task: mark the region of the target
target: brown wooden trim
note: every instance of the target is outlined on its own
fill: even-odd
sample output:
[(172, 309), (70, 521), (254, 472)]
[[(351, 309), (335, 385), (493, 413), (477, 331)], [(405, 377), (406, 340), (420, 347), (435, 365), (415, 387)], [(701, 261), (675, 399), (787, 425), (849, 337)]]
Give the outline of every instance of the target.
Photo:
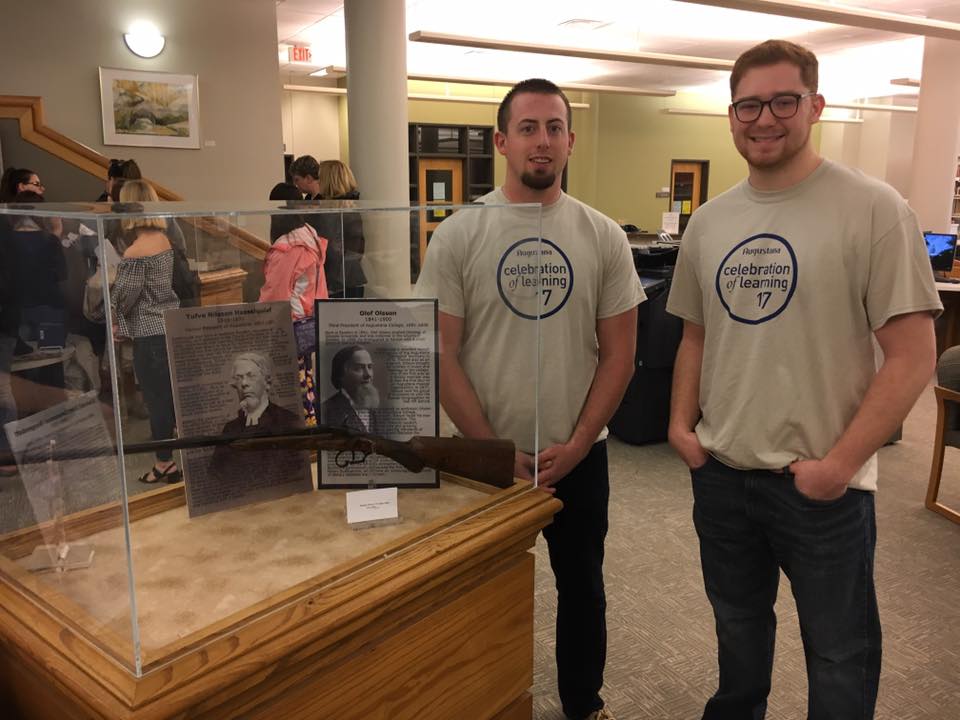
[[(64, 518), (68, 538), (86, 537), (92, 534), (120, 526), (122, 522), (122, 509), (118, 500), (69, 515)], [(186, 504), (182, 483), (136, 494), (130, 497), (128, 504), (131, 522)], [(36, 546), (45, 542), (44, 536), (52, 527), (52, 522), (47, 522), (0, 536), (0, 555), (15, 559), (29, 555)]]
[[(106, 180), (110, 160), (98, 152), (48, 127), (45, 122), (42, 98), (33, 96), (0, 95), (0, 117), (19, 119), (20, 133), (23, 140), (96, 177)], [(229, 242), (238, 249), (262, 260), (270, 246), (268, 242), (240, 228), (228, 225)], [(148, 179), (162, 201), (183, 201), (184, 197), (152, 180)], [(187, 222), (204, 230), (209, 223), (203, 218), (182, 218)]]
[[(561, 504), (546, 494), (528, 490), (520, 484), (491, 497), (494, 506), (394, 553), (335, 582), (291, 598), (295, 589), (271, 599), (273, 606), (243, 624), (227, 629), (211, 627), (207, 642), (181, 649), (182, 655), (157, 660), (140, 679), (95, 652), (66, 628), (51, 634), (43, 611), (25, 597), (11, 607), (0, 601), (0, 624), (19, 652), (26, 651), (44, 668), (54, 668), (71, 692), (97, 704), (108, 717), (125, 717), (134, 709), (138, 718), (161, 718), (184, 712), (202, 699), (220, 695), (220, 701), (246, 687), (254, 687), (301, 660), (320, 656), (332, 663), (362, 650), (362, 629), (373, 626), (391, 633), (413, 618), (427, 615), (434, 606), (466, 591), (510, 565), (532, 545), (539, 530), (548, 523)], [(0, 600), (19, 595), (0, 582)], [(91, 683), (109, 691), (109, 697), (90, 687)]]
[(938, 385), (934, 389), (937, 402), (937, 422), (934, 440), (934, 445), (931, 470), (925, 502), (926, 507), (956, 523), (960, 524), (960, 513), (938, 501), (945, 451), (946, 415), (946, 402), (960, 403), (960, 393)]

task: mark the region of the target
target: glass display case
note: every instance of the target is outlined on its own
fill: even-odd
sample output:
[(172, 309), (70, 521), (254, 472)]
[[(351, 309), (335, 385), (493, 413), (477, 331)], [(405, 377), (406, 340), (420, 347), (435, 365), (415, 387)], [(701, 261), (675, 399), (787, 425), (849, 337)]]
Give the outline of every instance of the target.
[[(477, 213), (484, 223), (509, 222), (495, 276), (462, 279), (498, 288), (487, 297), (529, 320), (513, 344), (523, 382), (506, 390), (530, 412), (517, 438), (475, 441), (463, 439), (444, 411), (455, 383), (444, 376), (443, 304), (410, 283), (410, 233), (427, 213), (425, 208), (291, 202), (244, 208), (158, 203), (0, 205), (3, 258), (0, 481), (0, 674), (25, 717), (56, 711), (60, 717), (161, 717), (194, 708), (225, 708), (218, 717), (297, 717), (295, 688), (333, 709), (341, 696), (356, 704), (429, 703), (432, 694), (488, 704), (485, 718), (526, 706), (528, 634), (515, 629), (532, 623), (532, 559), (526, 551), (560, 504), (514, 476), (514, 443), (527, 452), (536, 449), (540, 318), (536, 263), (514, 264), (512, 285), (502, 268), (521, 237), (531, 257), (539, 253), (540, 206), (450, 206), (443, 214)], [(484, 681), (424, 689), (413, 659), (388, 655), (417, 632), (424, 663), (478, 670), (485, 652), (513, 659)], [(335, 691), (350, 668), (368, 683)], [(371, 668), (395, 663), (407, 669), (384, 678)], [(511, 592), (515, 618), (493, 596)], [(444, 642), (465, 654), (437, 660)], [(51, 681), (56, 688), (49, 697), (35, 689)], [(446, 642), (438, 627), (458, 628)], [(491, 308), (469, 307), (478, 318)]]

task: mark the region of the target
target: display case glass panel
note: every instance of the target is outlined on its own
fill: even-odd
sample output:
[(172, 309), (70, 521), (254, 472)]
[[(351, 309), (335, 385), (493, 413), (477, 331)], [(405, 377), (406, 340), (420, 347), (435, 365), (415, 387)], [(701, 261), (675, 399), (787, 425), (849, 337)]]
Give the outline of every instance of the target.
[[(339, 583), (536, 485), (513, 480), (514, 451), (494, 441), (472, 445), (460, 435), (444, 408), (463, 411), (445, 367), (445, 316), (467, 315), (459, 330), (474, 333), (478, 323), (524, 319), (511, 343), (508, 368), (497, 348), (489, 347), (485, 380), (503, 376), (497, 396), (522, 409), (511, 440), (528, 453), (537, 450), (539, 339), (543, 301), (539, 287), (540, 205), (429, 207), (444, 220), (464, 214), (463, 227), (509, 227), (509, 232), (484, 234), (490, 244), (457, 279), (444, 264), (438, 286), (412, 286), (410, 234), (429, 212), (423, 207), (386, 208), (362, 202), (288, 202), (243, 208), (171, 203), (0, 205), (3, 272), (0, 365), (3, 437), (0, 447), (0, 582), (59, 620), (74, 636), (136, 677), (158, 672), (185, 655), (277, 620), (292, 603), (327, 593)], [(470, 242), (446, 250), (463, 254)]]

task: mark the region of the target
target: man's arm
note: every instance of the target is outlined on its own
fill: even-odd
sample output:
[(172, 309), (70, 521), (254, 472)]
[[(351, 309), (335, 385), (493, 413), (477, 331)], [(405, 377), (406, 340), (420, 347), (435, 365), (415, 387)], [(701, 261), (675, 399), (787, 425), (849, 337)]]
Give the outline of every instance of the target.
[(634, 372), (636, 345), (637, 308), (633, 307), (629, 310), (614, 316), (598, 320), (596, 328), (598, 344), (598, 365), (584, 405), (573, 431), (567, 442), (549, 447), (539, 453), (538, 487), (546, 489), (567, 475), (588, 453), (605, 425), (615, 412)]
[(883, 363), (872, 381), (856, 414), (836, 444), (823, 459), (799, 461), (791, 465), (797, 489), (812, 499), (829, 500), (842, 496), (850, 480), (869, 458), (890, 438), (906, 416), (934, 372), (936, 357), (933, 318), (929, 312), (923, 311), (893, 317), (874, 334), (884, 353)]
[[(439, 315), (440, 347), (440, 394), (442, 406), (450, 418), (465, 437), (479, 439), (491, 439), (497, 437), (484, 414), (477, 394), (459, 361), (463, 332), (464, 319), (441, 311)], [(533, 458), (517, 450), (514, 470), (516, 477), (533, 480)]]
[(682, 339), (677, 352), (673, 377), (670, 420), (668, 434), (669, 442), (684, 462), (691, 468), (701, 467), (707, 461), (707, 454), (700, 443), (694, 429), (701, 415), (699, 403), (699, 395), (705, 332), (704, 326), (685, 320)]

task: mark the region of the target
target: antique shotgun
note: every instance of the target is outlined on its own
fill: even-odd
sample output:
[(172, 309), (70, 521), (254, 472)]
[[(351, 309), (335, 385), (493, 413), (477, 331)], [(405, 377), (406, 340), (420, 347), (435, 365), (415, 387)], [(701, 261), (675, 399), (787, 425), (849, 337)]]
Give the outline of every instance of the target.
[[(313, 428), (291, 429), (276, 433), (252, 433), (197, 436), (124, 444), (124, 454), (135, 454), (216, 446), (227, 446), (240, 450), (322, 450), (336, 453), (335, 461), (340, 468), (364, 462), (371, 453), (387, 457), (414, 473), (429, 468), (503, 488), (513, 485), (515, 449), (512, 441), (497, 439), (475, 439), (414, 436), (408, 441), (397, 441), (345, 428), (321, 425)], [(56, 453), (59, 460), (104, 456), (118, 452), (115, 447), (83, 449), (66, 448)], [(48, 458), (37, 457), (37, 461), (42, 462)], [(0, 458), (1, 465), (7, 458)]]

